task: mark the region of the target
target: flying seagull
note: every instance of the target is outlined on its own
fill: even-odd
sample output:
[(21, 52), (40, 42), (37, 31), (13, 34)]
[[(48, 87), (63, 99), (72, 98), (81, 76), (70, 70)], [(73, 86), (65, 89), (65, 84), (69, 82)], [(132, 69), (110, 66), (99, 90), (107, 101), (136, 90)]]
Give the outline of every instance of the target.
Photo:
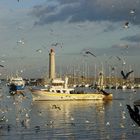
[(41, 49), (37, 49), (36, 52), (42, 53), (42, 50)]
[(25, 44), (23, 40), (19, 40), (18, 42), (17, 40), (17, 44), (25, 45), (23, 44)]
[(84, 52), (87, 54), (93, 55), (92, 56), (96, 57), (94, 54), (89, 51)]
[(5, 67), (2, 65), (0, 65), (0, 67)]
[(124, 28), (128, 28), (129, 26), (129, 22), (127, 22), (129, 21), (125, 22)]
[(140, 127), (140, 116), (138, 107), (134, 106), (134, 109), (132, 109), (130, 105), (126, 105), (130, 116), (132, 120), (134, 120)]
[(139, 110), (137, 106), (135, 105), (134, 104), (134, 109), (135, 113), (139, 114)]
[(107, 96), (107, 95), (111, 94), (107, 92), (102, 89), (99, 90), (103, 93), (103, 94)]
[(121, 61), (121, 58), (118, 56), (115, 57), (120, 61)]
[(124, 80), (128, 80), (127, 79), (129, 76), (133, 71), (133, 70), (125, 74), (124, 73), (123, 69), (121, 72), (121, 76), (122, 75)]
[(133, 14), (131, 15), (135, 14), (135, 9), (131, 9), (133, 10), (130, 10), (130, 14)]
[(111, 94), (102, 89), (98, 88), (95, 88), (104, 95), (109, 96), (107, 95)]

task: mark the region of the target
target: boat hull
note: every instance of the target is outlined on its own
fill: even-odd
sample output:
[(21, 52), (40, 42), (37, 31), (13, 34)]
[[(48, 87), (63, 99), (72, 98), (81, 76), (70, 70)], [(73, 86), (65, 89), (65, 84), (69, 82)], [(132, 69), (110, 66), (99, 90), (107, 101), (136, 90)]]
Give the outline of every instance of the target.
[(10, 84), (9, 87), (9, 91), (12, 95), (17, 94), (23, 93), (23, 92), (25, 88), (25, 86), (21, 85)]
[(26, 89), (25, 88), (25, 86), (20, 85), (16, 85), (16, 90), (19, 91)]
[(101, 94), (103, 93), (89, 93), (73, 94), (61, 93), (57, 93), (42, 91), (30, 91), (32, 92), (32, 96), (34, 101), (36, 100), (41, 101), (53, 100), (51, 101), (56, 100), (111, 100), (112, 98), (112, 94), (106, 95)]

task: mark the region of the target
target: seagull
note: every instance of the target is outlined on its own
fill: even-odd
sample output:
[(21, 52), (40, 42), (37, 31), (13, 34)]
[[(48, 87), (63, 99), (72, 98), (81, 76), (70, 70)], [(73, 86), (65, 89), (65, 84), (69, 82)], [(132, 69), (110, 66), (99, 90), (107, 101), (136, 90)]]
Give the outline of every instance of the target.
[(109, 96), (107, 95), (111, 94), (102, 89), (97, 87), (95, 87), (96, 89), (104, 95)]
[(128, 24), (129, 26), (129, 22), (127, 22), (129, 21), (125, 22), (124, 28), (129, 28)]
[(59, 45), (59, 43), (52, 43), (51, 46), (55, 46)]
[(120, 61), (121, 61), (121, 58), (118, 56), (115, 57)]
[(24, 98), (25, 96), (23, 92), (22, 91), (21, 94)]
[(139, 110), (137, 106), (135, 105), (134, 104), (134, 109), (135, 113), (139, 114)]
[(114, 71), (115, 71), (115, 67), (112, 67), (111, 70)]
[(110, 122), (108, 122), (107, 121), (106, 126), (109, 126), (110, 124)]
[(55, 42), (57, 43), (52, 43), (51, 46), (56, 47), (57, 47), (57, 46), (62, 48), (63, 43)]
[(115, 57), (120, 61), (122, 60), (122, 64), (125, 65), (126, 63), (124, 59), (125, 58), (121, 58), (118, 56)]
[(124, 73), (123, 69), (121, 72), (122, 75), (124, 80), (128, 80), (127, 79), (129, 76), (133, 71), (133, 70), (125, 74)]
[(96, 57), (94, 54), (89, 51), (84, 52), (87, 54), (93, 55), (92, 56)]
[(133, 10), (130, 10), (130, 14), (133, 14), (131, 15), (135, 14), (135, 9), (131, 9)]
[(41, 49), (37, 49), (36, 52), (42, 53), (42, 50)]
[(137, 109), (135, 111), (135, 107), (134, 105), (134, 110), (132, 109), (130, 105), (126, 105), (129, 112), (129, 114), (132, 120), (134, 120), (140, 127), (140, 119), (139, 110), (136, 106)]
[(16, 44), (20, 44), (24, 45), (25, 44), (24, 41), (20, 40), (16, 42), (18, 43)]
[(0, 65), (0, 67), (5, 67), (2, 65)]
[(106, 96), (110, 94), (110, 93), (107, 92), (102, 89), (98, 90), (101, 91), (105, 96), (106, 94)]

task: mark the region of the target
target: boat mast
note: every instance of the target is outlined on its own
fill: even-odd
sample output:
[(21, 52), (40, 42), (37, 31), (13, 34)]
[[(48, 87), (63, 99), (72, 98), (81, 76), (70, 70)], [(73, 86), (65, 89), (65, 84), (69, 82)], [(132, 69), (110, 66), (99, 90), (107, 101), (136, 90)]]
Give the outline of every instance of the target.
[(104, 76), (103, 67), (103, 63), (101, 63), (101, 71), (99, 72), (98, 79), (98, 87), (101, 89), (105, 88), (104, 87)]

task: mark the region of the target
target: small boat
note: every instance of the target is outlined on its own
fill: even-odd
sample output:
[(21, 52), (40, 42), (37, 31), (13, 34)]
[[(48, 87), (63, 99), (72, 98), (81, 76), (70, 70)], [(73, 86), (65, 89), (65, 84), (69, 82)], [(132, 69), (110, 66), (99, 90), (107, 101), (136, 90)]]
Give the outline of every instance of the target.
[(111, 100), (112, 98), (112, 94), (110, 93), (108, 93), (102, 90), (99, 90), (95, 92), (86, 93), (83, 91), (75, 91), (75, 89), (73, 88), (69, 88), (67, 84), (68, 79), (67, 76), (65, 81), (64, 81), (60, 79), (55, 79), (51, 81), (51, 85), (50, 83), (46, 88), (45, 86), (40, 88), (31, 88), (30, 91), (32, 92), (32, 96), (34, 101), (39, 100), (37, 101), (54, 100)]
[(24, 91), (25, 87), (25, 82), (22, 77), (21, 77), (17, 75), (15, 77), (11, 77), (9, 80), (8, 86), (9, 84), (9, 92), (12, 94), (18, 93), (22, 93)]

